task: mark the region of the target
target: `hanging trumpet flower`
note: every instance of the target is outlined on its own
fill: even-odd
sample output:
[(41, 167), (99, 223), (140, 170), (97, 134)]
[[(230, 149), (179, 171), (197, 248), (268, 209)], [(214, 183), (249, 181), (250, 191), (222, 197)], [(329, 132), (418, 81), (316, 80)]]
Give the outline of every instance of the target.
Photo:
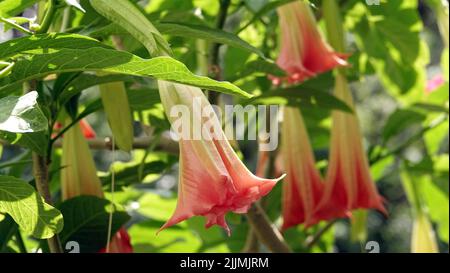
[(303, 81), (316, 75), (330, 70), (337, 66), (347, 65), (346, 59), (346, 55), (337, 53), (325, 42), (317, 27), (317, 23), (308, 3), (301, 1), (296, 1), (282, 6), (277, 9), (281, 31), (281, 46), (279, 58), (277, 60), (277, 64), (287, 72), (288, 76), (285, 78), (280, 78), (272, 77), (275, 84), (280, 84), (282, 80), (286, 80), (290, 83), (298, 83)]
[[(61, 182), (62, 198), (65, 200), (83, 195), (91, 195), (103, 198), (104, 194), (101, 186), (101, 182), (97, 175), (94, 161), (88, 145), (83, 134), (80, 124), (76, 124), (64, 134), (62, 149), (63, 153), (61, 163), (62, 167), (61, 174)], [(129, 237), (125, 229), (122, 229), (111, 238), (109, 249), (111, 253), (123, 253), (132, 252)]]
[(283, 224), (282, 229), (286, 229), (290, 227), (303, 223), (307, 226), (315, 224), (318, 219), (314, 216), (315, 209), (321, 197), (323, 186), (322, 178), (315, 166), (315, 161), (313, 153), (302, 117), (299, 110), (295, 108), (287, 107), (284, 110), (284, 115), (282, 133), (282, 148), (281, 152), (283, 160), (283, 168), (286, 172), (286, 177), (283, 183), (283, 201), (282, 205), (283, 215)]
[[(237, 156), (226, 138), (219, 121), (207, 99), (199, 88), (162, 81), (159, 81), (160, 96), (168, 117), (172, 124), (172, 129), (178, 124), (188, 129), (178, 133), (180, 149), (180, 169), (177, 207), (173, 215), (163, 226), (161, 230), (194, 216), (199, 215), (206, 217), (206, 228), (216, 224), (223, 227), (230, 235), (230, 231), (225, 220), (225, 214), (230, 211), (237, 213), (246, 213), (252, 203), (269, 193), (279, 179), (265, 179), (257, 177), (250, 172)], [(178, 117), (179, 113), (192, 113), (192, 118), (186, 119), (182, 116), (181, 124)], [(207, 119), (202, 115), (205, 111), (209, 112)]]
[[(320, 219), (328, 219), (348, 216), (351, 210), (363, 208), (366, 209), (376, 209), (387, 214), (383, 204), (383, 199), (379, 194), (374, 183), (371, 178), (370, 171), (367, 158), (364, 151), (357, 116), (353, 114), (340, 111), (334, 111), (332, 118), (333, 122), (331, 134), (331, 143), (329, 163), (323, 196), (318, 206), (317, 212)], [(347, 81), (343, 74), (336, 73), (335, 96), (347, 103), (353, 109), (353, 102)]]
[[(323, 180), (315, 165), (315, 159), (300, 110), (292, 107), (285, 107), (284, 112), (282, 136), (282, 146), (281, 155), (284, 169), (287, 175), (286, 180), (283, 184), (283, 229), (303, 223), (308, 227), (316, 223), (321, 219), (316, 217), (315, 212), (323, 190)], [(339, 66), (347, 65), (344, 55), (335, 53), (322, 37), (319, 31), (313, 14), (308, 4), (301, 1), (297, 1), (277, 8), (281, 31), (281, 51), (277, 63), (289, 75), (285, 78), (273, 78), (275, 85), (285, 81), (289, 83), (298, 83)]]

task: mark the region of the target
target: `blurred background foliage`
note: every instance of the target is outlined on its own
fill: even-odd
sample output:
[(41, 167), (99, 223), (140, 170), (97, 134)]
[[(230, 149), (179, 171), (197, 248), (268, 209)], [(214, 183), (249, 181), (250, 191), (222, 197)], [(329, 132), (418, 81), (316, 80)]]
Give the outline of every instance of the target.
[[(351, 66), (348, 76), (355, 99), (373, 176), (381, 193), (386, 199), (389, 214), (387, 218), (375, 211), (358, 211), (351, 220), (338, 220), (310, 250), (304, 242), (327, 224), (322, 224), (307, 230), (300, 226), (286, 232), (286, 240), (296, 252), (365, 252), (366, 241), (378, 241), (382, 252), (410, 252), (415, 203), (405, 192), (405, 185), (413, 187), (420, 197), (420, 204), (429, 214), (442, 252), (448, 252), (449, 229), (448, 84), (448, 48), (439, 32), (437, 16), (430, 1), (381, 1), (379, 6), (370, 6), (361, 0), (339, 0), (344, 21)], [(126, 223), (135, 252), (239, 252), (244, 248), (249, 227), (244, 216), (232, 214), (226, 216), (233, 233), (230, 238), (218, 227), (203, 229), (203, 219), (196, 217), (156, 234), (175, 208), (178, 165), (177, 155), (159, 151), (135, 150), (131, 153), (116, 151), (116, 162), (111, 162), (111, 150), (94, 150), (94, 156), (105, 190), (109, 190), (111, 170), (115, 170), (117, 186), (113, 201), (123, 206), (131, 217)], [(259, 49), (270, 59), (276, 59), (278, 52), (278, 21), (274, 7), (286, 1), (252, 0), (232, 0), (224, 30), (238, 35), (253, 46)], [(220, 0), (152, 0), (148, 1), (136, 1), (153, 21), (215, 27)], [(244, 90), (257, 95), (263, 95), (272, 89), (264, 63), (258, 63), (258, 56), (240, 48), (223, 45), (220, 50), (224, 80), (232, 81)], [(145, 135), (145, 125), (154, 127), (161, 132), (168, 128), (157, 94), (154, 80), (132, 79), (126, 81), (131, 106), (134, 112), (136, 137)], [(330, 109), (325, 106), (304, 104), (302, 110), (321, 171), (326, 170), (330, 137)], [(94, 11), (87, 0), (80, 0), (86, 13), (70, 8), (70, 21), (66, 31), (89, 35), (110, 44), (108, 21)], [(199, 74), (207, 74), (201, 56), (208, 56), (211, 42), (165, 34), (177, 58)], [(16, 146), (0, 146), (0, 173), (31, 180), (30, 151)], [(263, 205), (272, 221), (280, 223), (281, 189), (279, 184), (270, 195), (263, 200)], [(100, 138), (112, 136), (103, 112), (101, 108), (86, 117)], [(256, 169), (257, 143), (243, 140), (239, 144), (246, 163), (252, 171)], [(123, 32), (117, 33), (123, 42), (123, 47), (138, 56), (149, 58), (148, 53), (139, 42)], [(333, 85), (332, 73), (326, 73), (302, 85), (329, 92)], [(99, 98), (98, 86), (92, 86), (82, 92), (78, 108), (83, 109)], [(52, 157), (51, 183), (53, 191), (58, 193), (60, 149), (56, 149)], [(427, 80), (433, 79), (437, 75), (444, 75), (445, 83), (432, 92), (426, 92)], [(310, 1), (319, 20), (319, 27), (326, 33), (321, 17), (321, 1)], [(16, 30), (0, 31), (0, 41), (20, 35)], [(26, 249), (35, 249), (39, 242), (25, 237)], [(258, 102), (270, 104), (274, 97), (261, 97)], [(223, 101), (239, 103), (240, 99), (224, 96)], [(23, 15), (32, 16), (36, 11), (31, 6)], [(14, 242), (8, 246), (17, 251)], [(56, 15), (62, 18), (64, 9)], [(285, 101), (293, 100), (286, 96)]]

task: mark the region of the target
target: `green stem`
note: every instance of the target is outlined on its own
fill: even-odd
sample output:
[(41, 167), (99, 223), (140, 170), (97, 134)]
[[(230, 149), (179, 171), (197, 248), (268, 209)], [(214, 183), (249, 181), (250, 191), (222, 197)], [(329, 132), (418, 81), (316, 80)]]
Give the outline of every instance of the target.
[(53, 21), (54, 16), (56, 12), (56, 0), (49, 0), (48, 2), (48, 6), (42, 22), (39, 29), (35, 32), (38, 33), (47, 33)]
[[(218, 43), (213, 43), (210, 54), (210, 76), (217, 80), (221, 80), (222, 76), (222, 72), (220, 66), (220, 48), (222, 44)], [(219, 13), (217, 17), (216, 26), (217, 29), (222, 30), (224, 27), (228, 13), (229, 5), (230, 7), (231, 1), (229, 0), (220, 0), (220, 6)], [(211, 104), (217, 104), (218, 96), (219, 98), (219, 93), (215, 92), (209, 92), (208, 97)]]
[(2, 69), (0, 71), (0, 78), (7, 76), (11, 71), (15, 63), (14, 62), (10, 63), (8, 63), (6, 67), (3, 66), (7, 63), (3, 62), (0, 62), (0, 66), (2, 66)]
[(331, 229), (338, 220), (339, 219), (334, 219), (326, 224), (325, 226), (316, 233), (313, 235), (307, 238), (305, 242), (308, 249), (312, 248), (321, 238), (329, 229)]
[(65, 7), (67, 8), (64, 8), (62, 21), (61, 23), (60, 32), (62, 33), (66, 31), (70, 18), (70, 7)]
[(25, 28), (20, 25), (16, 24), (14, 21), (1, 17), (0, 18), (0, 22), (2, 22), (7, 25), (8, 25), (25, 34), (32, 35), (33, 33), (33, 32)]

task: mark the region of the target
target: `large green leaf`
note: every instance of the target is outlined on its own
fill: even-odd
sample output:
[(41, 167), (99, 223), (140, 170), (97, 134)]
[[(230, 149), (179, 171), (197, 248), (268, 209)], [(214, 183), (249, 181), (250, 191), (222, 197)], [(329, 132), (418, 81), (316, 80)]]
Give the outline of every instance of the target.
[(26, 53), (31, 54), (48, 53), (56, 51), (60, 49), (88, 49), (94, 47), (111, 48), (89, 37), (75, 34), (49, 33), (51, 34), (41, 34), (19, 38), (8, 41), (0, 44), (0, 59), (5, 59), (9, 57), (13, 57), (19, 54), (24, 54)]
[(238, 73), (233, 77), (230, 80), (231, 82), (236, 81), (243, 78), (253, 74), (255, 73), (259, 73), (265, 75), (271, 75), (279, 77), (283, 77), (287, 75), (286, 74), (285, 71), (280, 68), (277, 64), (266, 60), (260, 59), (256, 60), (254, 60), (249, 62), (245, 64), (245, 67), (240, 69), (239, 73)]
[(438, 231), (440, 239), (448, 243), (449, 241), (449, 198), (448, 193), (446, 193), (440, 189), (436, 185), (430, 178), (431, 177), (426, 177), (423, 182), (421, 191), (423, 195), (429, 209), (429, 213), (432, 220), (437, 223), (438, 227)]
[(140, 10), (129, 1), (127, 0), (117, 0), (113, 1), (107, 0), (89, 0), (93, 8), (102, 15), (111, 21), (116, 23), (125, 29), (144, 45), (152, 56), (170, 54), (171, 50), (168, 44), (159, 32)]
[(36, 192), (32, 186), (22, 180), (8, 176), (0, 176), (0, 212), (9, 214), (20, 227), (27, 233), (37, 238), (45, 239), (53, 236), (61, 231), (63, 227), (63, 219), (61, 213), (56, 209), (45, 203), (41, 196)]
[(58, 98), (61, 104), (63, 105), (69, 101), (69, 99), (76, 95), (77, 95), (87, 88), (101, 84), (109, 83), (114, 82), (131, 82), (135, 79), (132, 77), (127, 75), (117, 74), (100, 76), (91, 74), (81, 74), (68, 83), (61, 92)]
[(241, 31), (249, 26), (255, 22), (263, 16), (272, 11), (276, 9), (278, 7), (297, 0), (277, 0), (275, 1), (271, 1), (266, 4), (257, 11), (253, 16), (250, 21), (245, 24), (240, 30)]
[(339, 110), (347, 112), (352, 112), (351, 108), (345, 103), (329, 93), (312, 89), (299, 87), (288, 87), (290, 88), (279, 89), (261, 94), (263, 95), (258, 96), (246, 101), (246, 103), (257, 104), (277, 104), (293, 106), (312, 107), (317, 107), (324, 108), (330, 110)]
[(15, 96), (11, 96), (0, 99), (0, 131), (5, 131), (15, 133), (26, 133), (44, 131), (48, 130), (48, 123), (46, 118), (40, 109), (37, 104), (37, 99), (38, 93), (34, 91), (26, 94), (26, 95), (19, 97)]
[[(114, 167), (115, 185), (117, 189), (143, 182), (139, 180), (139, 171), (146, 175), (153, 174), (159, 174), (165, 171), (169, 166), (167, 162), (161, 161), (153, 161), (149, 162), (142, 163), (138, 162), (132, 164), (128, 163), (115, 164)], [(112, 178), (110, 173), (109, 175), (102, 177), (102, 184), (109, 184)]]
[[(208, 26), (197, 24), (192, 24), (177, 22), (171, 22), (163, 21), (165, 22), (155, 23), (155, 27), (163, 34), (191, 39), (199, 39), (222, 44), (238, 48), (257, 55), (263, 58), (265, 58), (264, 54), (257, 48), (251, 45), (247, 42), (243, 40), (238, 36), (232, 33), (225, 31), (208, 27)], [(112, 23), (112, 24), (96, 29), (88, 33), (90, 36), (97, 37), (101, 37), (116, 34), (127, 34), (129, 33), (116, 23)]]
[(428, 64), (428, 52), (425, 44), (420, 38), (420, 33), (422, 29), (422, 24), (418, 12), (417, 1), (386, 1), (380, 6), (368, 6), (364, 2), (354, 1), (354, 5), (348, 12), (346, 18), (346, 28), (350, 30), (355, 36), (356, 43), (360, 50), (366, 54), (369, 58), (370, 63), (386, 88), (390, 93), (396, 96), (401, 96), (401, 99), (406, 102), (417, 101), (418, 97), (422, 96), (425, 85), (426, 76), (424, 67)]
[(3, 17), (9, 17), (14, 16), (26, 9), (34, 4), (40, 0), (3, 0), (1, 1), (0, 2), (0, 16)]
[(392, 114), (388, 119), (383, 129), (382, 135), (383, 137), (383, 142), (385, 143), (394, 136), (402, 132), (406, 129), (411, 126), (421, 124), (425, 120), (426, 116), (418, 111), (414, 111), (413, 109), (399, 109)]
[(47, 151), (47, 144), (48, 138), (46, 134), (47, 133), (48, 125), (47, 119), (37, 105), (37, 92), (33, 91), (21, 97), (11, 96), (0, 99), (0, 138), (12, 144), (16, 144), (28, 148), (41, 155), (45, 155)]
[(4, 140), (11, 144), (18, 145), (23, 147), (28, 148), (34, 152), (38, 153), (40, 155), (45, 156), (47, 152), (48, 136), (46, 133), (42, 132), (25, 133), (23, 134), (17, 133), (13, 133), (0, 131), (0, 139)]
[(161, 33), (175, 36), (179, 36), (187, 38), (202, 39), (213, 42), (217, 43), (224, 44), (245, 50), (254, 53), (263, 58), (265, 58), (263, 53), (258, 49), (254, 47), (234, 34), (221, 30), (211, 28), (206, 26), (181, 23), (164, 22), (162, 23), (156, 24), (157, 29), (163, 32)]
[(7, 215), (7, 216), (2, 219), (4, 220), (0, 220), (0, 253), (4, 253), (6, 250), (8, 246), (8, 242), (9, 242), (11, 238), (17, 230), (18, 226), (17, 225), (9, 215)]
[[(70, 48), (65, 47), (61, 48), (51, 47), (54, 42), (60, 45), (56, 40), (49, 39), (48, 43), (43, 50), (42, 45), (38, 48), (32, 49), (30, 47), (15, 58), (15, 64), (10, 74), (4, 78), (0, 79), (0, 94), (14, 91), (18, 83), (56, 73), (83, 71), (101, 71), (111, 73), (118, 73), (137, 76), (145, 76), (154, 77), (161, 80), (171, 81), (226, 93), (244, 96), (245, 97), (251, 97), (252, 96), (229, 82), (219, 82), (205, 77), (197, 76), (190, 72), (184, 64), (170, 57), (159, 57), (151, 59), (143, 59), (127, 52), (104, 48), (101, 43), (95, 43), (99, 47), (91, 47), (86, 49)], [(0, 48), (11, 48), (35, 41), (37, 37), (33, 36), (9, 41), (2, 44), (0, 44)], [(86, 41), (82, 37), (73, 38), (73, 43), (81, 42), (82, 44), (94, 42), (90, 39)], [(48, 40), (48, 36), (38, 36)]]
[[(80, 251), (84, 253), (87, 252), (97, 252), (106, 246), (108, 234), (108, 227), (111, 208), (111, 204), (108, 200), (92, 196), (80, 196), (68, 200), (62, 203), (59, 208), (64, 216), (65, 222), (64, 228), (60, 234), (60, 237), (63, 244), (69, 241), (76, 241), (80, 246)], [(130, 218), (128, 214), (116, 204), (114, 207), (111, 234), (115, 234)]]
[(154, 89), (150, 89), (144, 88), (146, 89), (133, 89), (129, 90), (128, 94), (128, 98), (130, 103), (131, 108), (136, 111), (140, 111), (145, 110), (152, 108), (155, 104), (161, 103), (161, 101), (158, 90)]

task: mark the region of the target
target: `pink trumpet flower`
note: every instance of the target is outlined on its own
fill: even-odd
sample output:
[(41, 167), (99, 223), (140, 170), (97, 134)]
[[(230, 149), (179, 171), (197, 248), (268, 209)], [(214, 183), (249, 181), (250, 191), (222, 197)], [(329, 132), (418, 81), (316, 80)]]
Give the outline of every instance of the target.
[[(387, 212), (383, 204), (383, 199), (379, 194), (375, 185), (371, 178), (368, 161), (363, 148), (362, 139), (356, 115), (339, 111), (333, 111), (333, 124), (331, 134), (331, 143), (329, 163), (324, 191), (320, 202), (317, 209), (317, 216), (321, 219), (329, 219), (349, 216), (351, 210), (358, 209), (376, 209), (387, 215)], [(341, 73), (337, 73), (336, 80), (335, 95), (353, 108), (353, 102), (346, 78)]]
[[(282, 164), (287, 175), (286, 180), (283, 184), (283, 223), (282, 230), (303, 223), (307, 228), (322, 219), (316, 217), (315, 212), (323, 190), (323, 180), (315, 165), (315, 160), (305, 125), (300, 110), (286, 106), (284, 113), (284, 118), (282, 134), (282, 147), (281, 152)], [(308, 4), (301, 1), (298, 1), (281, 6), (278, 11), (281, 33), (281, 51), (277, 63), (289, 75), (285, 78), (278, 78), (272, 77), (274, 84), (280, 84), (282, 80), (292, 84), (298, 83), (339, 66), (347, 65), (346, 55), (335, 53), (322, 37), (320, 33), (314, 16)]]
[[(102, 198), (104, 197), (100, 179), (98, 178), (94, 161), (87, 142), (85, 132), (81, 124), (76, 124), (64, 134), (62, 152), (63, 150), (61, 165), (62, 165), (61, 176), (61, 187), (63, 201), (77, 196), (86, 195), (96, 196)], [(133, 252), (128, 234), (126, 230), (122, 228), (111, 239), (109, 250), (110, 253), (129, 253)], [(101, 252), (106, 252), (106, 248), (100, 251)]]
[[(188, 127), (189, 132), (179, 136), (180, 154), (178, 200), (174, 215), (159, 229), (162, 230), (194, 216), (200, 215), (206, 217), (206, 228), (216, 224), (223, 227), (230, 235), (230, 230), (225, 220), (225, 214), (230, 211), (237, 213), (246, 213), (252, 203), (269, 193), (279, 179), (263, 179), (252, 174), (242, 162), (234, 151), (226, 138), (219, 121), (207, 99), (199, 88), (163, 81), (159, 81), (159, 87), (161, 99), (172, 126), (179, 124), (178, 116), (171, 115), (176, 111), (184, 109), (193, 116), (181, 124)], [(209, 112), (208, 119), (204, 117), (205, 110)], [(195, 137), (196, 132), (203, 135)], [(196, 125), (202, 126), (196, 129)]]
[(316, 218), (314, 213), (321, 196), (323, 189), (323, 182), (320, 174), (315, 166), (315, 160), (314, 156), (300, 111), (297, 108), (287, 107), (284, 110), (284, 115), (282, 131), (282, 147), (281, 152), (283, 160), (283, 167), (287, 174), (283, 186), (283, 196), (282, 200), (283, 222), (282, 229), (284, 230), (290, 227), (303, 223), (307, 227), (317, 223), (319, 219)]
[(425, 90), (427, 94), (429, 94), (435, 91), (445, 83), (445, 80), (442, 74), (439, 74), (427, 81), (426, 90)]
[(347, 65), (346, 59), (347, 55), (334, 52), (332, 48), (328, 45), (321, 35), (317, 27), (317, 23), (308, 3), (301, 1), (296, 1), (282, 6), (277, 9), (281, 31), (281, 45), (280, 54), (277, 60), (278, 65), (287, 72), (288, 76), (284, 78), (271, 77), (276, 86), (286, 79), (290, 83), (298, 83), (303, 81), (316, 75), (330, 70), (337, 66), (342, 66)]

